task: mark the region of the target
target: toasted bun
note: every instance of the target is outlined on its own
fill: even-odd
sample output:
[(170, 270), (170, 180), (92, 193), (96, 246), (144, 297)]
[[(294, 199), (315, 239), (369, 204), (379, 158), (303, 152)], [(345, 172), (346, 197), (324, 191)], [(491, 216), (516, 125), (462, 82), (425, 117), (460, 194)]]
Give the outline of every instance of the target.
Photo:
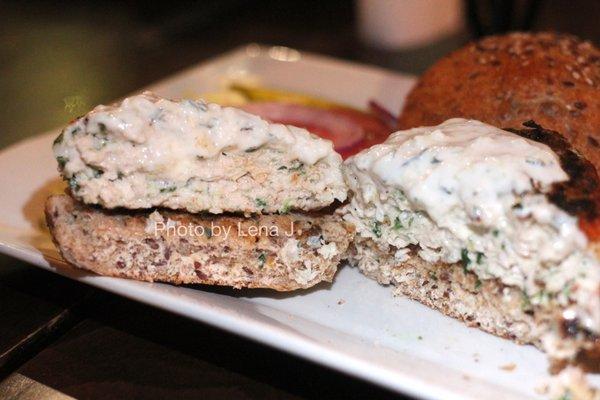
[(582, 41), (573, 36), (551, 33), (514, 33), (505, 35), (488, 37), (459, 49), (434, 64), (421, 78), (408, 97), (399, 121), (400, 130), (413, 127), (436, 125), (450, 118), (459, 117), (475, 119), (504, 128), (519, 128), (524, 121), (533, 120), (548, 129), (560, 131), (576, 148), (600, 170), (600, 51), (590, 43)]
[[(189, 213), (161, 211), (160, 215), (151, 212), (109, 211), (83, 205), (66, 196), (50, 196), (46, 203), (46, 219), (55, 242), (64, 258), (75, 266), (102, 275), (122, 277), (146, 281), (159, 281), (177, 284), (205, 284), (255, 288), (267, 288), (286, 291), (310, 287), (322, 281), (332, 281), (340, 259), (344, 255), (353, 235), (353, 230), (336, 216), (295, 214), (277, 215), (259, 215), (248, 218), (236, 216), (193, 215)], [(163, 226), (178, 226), (187, 228), (170, 233), (164, 230), (156, 231), (157, 217)]]
[(572, 215), (578, 217), (581, 228), (585, 233), (593, 250), (600, 260), (600, 179), (596, 170), (590, 162), (576, 152), (568, 141), (558, 132), (546, 129), (532, 121), (526, 121), (521, 129), (515, 129), (509, 128), (508, 130), (518, 135), (544, 144), (550, 147), (559, 157), (562, 169), (569, 175), (569, 181), (555, 183), (548, 194), (549, 200)]

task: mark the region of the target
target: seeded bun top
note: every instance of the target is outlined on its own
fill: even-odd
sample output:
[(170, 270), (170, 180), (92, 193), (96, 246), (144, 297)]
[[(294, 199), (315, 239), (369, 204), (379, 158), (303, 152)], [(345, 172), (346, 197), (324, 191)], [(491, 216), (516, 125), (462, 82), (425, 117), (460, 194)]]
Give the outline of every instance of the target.
[(553, 33), (513, 33), (505, 35), (488, 37), (464, 47), (441, 59), (426, 72), (409, 95), (399, 121), (400, 130), (425, 125), (436, 125), (450, 118), (459, 117), (476, 119), (503, 128), (521, 128), (524, 121), (533, 120), (545, 128), (561, 132), (583, 156), (589, 160), (600, 170), (600, 50), (589, 43), (572, 36)]

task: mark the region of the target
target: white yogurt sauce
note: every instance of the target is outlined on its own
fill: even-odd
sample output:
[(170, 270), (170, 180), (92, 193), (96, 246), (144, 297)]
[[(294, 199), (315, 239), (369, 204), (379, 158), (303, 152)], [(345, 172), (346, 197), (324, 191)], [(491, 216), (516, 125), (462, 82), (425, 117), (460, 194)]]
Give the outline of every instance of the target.
[[(319, 138), (300, 128), (269, 123), (258, 117), (241, 110), (193, 100), (173, 101), (145, 93), (124, 99), (121, 103), (107, 106), (103, 105), (97, 107), (86, 116), (65, 129), (67, 133), (79, 128), (84, 135), (70, 135), (74, 138), (80, 138), (76, 144), (84, 161), (98, 165), (97, 161), (101, 157), (104, 170), (110, 170), (112, 166), (126, 172), (143, 164), (148, 169), (161, 166), (170, 169), (172, 175), (189, 174), (197, 158), (209, 158), (217, 156), (223, 151), (242, 152), (269, 144), (280, 146), (301, 162), (312, 165), (332, 152), (332, 143)], [(112, 142), (127, 142), (133, 145), (127, 148), (128, 154), (123, 157), (114, 157), (114, 148), (105, 151), (103, 147)], [(70, 161), (75, 154), (64, 154)], [(104, 157), (109, 150), (112, 157)], [(68, 163), (67, 167), (80, 167)], [(182, 177), (171, 177), (180, 181)], [(60, 146), (55, 152), (60, 153)]]
[[(298, 203), (294, 207), (322, 207), (334, 201), (333, 197), (344, 200), (346, 188), (341, 175), (341, 156), (334, 152), (332, 142), (314, 135), (304, 129), (280, 124), (273, 124), (241, 110), (193, 100), (170, 101), (147, 92), (125, 99), (118, 104), (97, 107), (65, 128), (52, 147), (63, 177), (68, 181), (74, 194), (83, 202), (110, 207), (146, 208), (160, 206), (197, 212), (207, 210), (222, 212), (221, 206), (230, 211), (259, 212), (254, 197), (263, 197), (270, 194), (262, 190), (261, 195), (254, 196), (249, 187), (236, 191), (238, 179), (243, 183), (249, 180), (239, 179), (256, 171), (252, 178), (265, 182), (264, 172), (273, 170), (283, 180), (291, 180), (292, 173), (280, 172), (282, 168), (301, 168), (315, 166), (314, 173), (327, 169), (331, 171), (330, 176), (319, 178), (323, 185), (329, 185), (312, 196), (301, 192), (318, 186), (308, 179), (318, 179), (308, 175), (291, 183)], [(278, 198), (268, 206), (276, 208), (282, 200)], [(219, 199), (224, 196), (230, 200), (224, 204)], [(264, 156), (253, 158), (250, 153)]]
[(464, 208), (471, 217), (480, 219), (483, 225), (503, 227), (506, 223), (504, 197), (513, 193), (520, 194), (532, 190), (532, 180), (546, 188), (555, 182), (564, 181), (569, 178), (561, 168), (556, 155), (546, 146), (479, 122), (454, 119), (434, 128), (420, 128), (394, 134), (382, 145), (376, 146), (357, 157), (354, 162), (359, 170), (368, 170), (384, 184), (402, 189), (410, 200), (423, 209), (442, 227), (452, 228), (461, 239), (466, 239), (470, 231), (467, 226), (452, 219), (449, 211), (457, 207)]

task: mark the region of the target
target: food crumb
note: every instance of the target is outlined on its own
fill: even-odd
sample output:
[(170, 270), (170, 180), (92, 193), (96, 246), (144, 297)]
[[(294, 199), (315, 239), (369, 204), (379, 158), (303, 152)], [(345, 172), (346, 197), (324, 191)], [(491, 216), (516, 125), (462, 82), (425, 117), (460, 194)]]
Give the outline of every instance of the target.
[(417, 338), (419, 339), (417, 340), (423, 340), (423, 338), (420, 334)]
[(508, 364), (503, 365), (499, 367), (501, 369), (505, 371), (510, 372), (514, 371), (516, 368), (516, 364), (512, 363), (508, 363)]
[(559, 373), (560, 374), (555, 375), (547, 382), (549, 397), (553, 399), (566, 400), (596, 400), (600, 399), (600, 391), (589, 384), (584, 371), (580, 367), (568, 366)]
[(337, 303), (339, 305), (341, 305), (345, 303), (345, 300), (343, 299), (339, 299)]
[(547, 395), (549, 391), (549, 387), (547, 383), (543, 383), (535, 387), (534, 390), (537, 394), (542, 395)]

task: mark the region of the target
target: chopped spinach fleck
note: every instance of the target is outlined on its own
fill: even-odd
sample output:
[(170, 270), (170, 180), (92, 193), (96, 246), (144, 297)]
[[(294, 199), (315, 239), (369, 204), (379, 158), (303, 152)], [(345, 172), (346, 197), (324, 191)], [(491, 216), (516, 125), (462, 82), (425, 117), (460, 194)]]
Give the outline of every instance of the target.
[(107, 136), (108, 131), (106, 125), (103, 123), (98, 123), (99, 134), (103, 136)]
[(304, 167), (304, 165), (302, 162), (296, 161), (295, 161), (293, 165), (288, 168), (292, 171), (302, 171)]
[(316, 236), (318, 235), (314, 235), (307, 238), (307, 245), (313, 249), (317, 249), (321, 247), (324, 243), (324, 241), (322, 235)]
[(404, 228), (404, 227), (399, 217), (400, 216), (397, 216), (394, 221), (393, 229), (396, 230), (400, 230)]
[(526, 293), (522, 293), (521, 304), (521, 308), (523, 311), (527, 311), (532, 309), (532, 306), (531, 301), (529, 297)]
[(405, 193), (400, 189), (397, 189), (395, 192), (395, 196), (401, 201), (406, 199)]
[(482, 281), (481, 280), (477, 278), (476, 282), (475, 283), (475, 290), (479, 290), (480, 289), (482, 285)]
[(419, 160), (422, 155), (428, 150), (426, 149), (424, 149), (418, 154), (414, 156), (403, 162), (401, 166), (404, 167), (412, 163), (417, 160)]
[(151, 117), (151, 121), (150, 123), (151, 125), (156, 123), (159, 121), (164, 121), (164, 110), (163, 108), (159, 108), (156, 112), (155, 111)]
[(92, 171), (93, 175), (94, 178), (98, 178), (102, 176), (104, 173), (104, 171), (98, 168), (94, 167), (90, 167)]
[(255, 201), (256, 206), (262, 208), (263, 208), (267, 207), (267, 203), (264, 199), (260, 198), (256, 198)]
[(532, 302), (533, 302), (537, 304), (542, 304), (549, 299), (550, 296), (548, 292), (547, 292), (543, 289), (542, 289), (536, 293), (532, 296), (531, 297)]
[(80, 186), (78, 182), (76, 177), (73, 177), (69, 179), (69, 186), (72, 192), (77, 192), (80, 188)]
[(260, 148), (258, 147), (251, 147), (245, 150), (246, 153), (251, 153), (256, 151)]
[(187, 100), (188, 104), (192, 106), (194, 108), (200, 111), (205, 112), (209, 109), (208, 108), (207, 104), (200, 100)]
[(569, 298), (571, 294), (571, 289), (572, 285), (570, 281), (562, 290), (562, 294), (567, 298)]
[(535, 166), (542, 166), (542, 167), (546, 165), (544, 161), (536, 158), (528, 158), (527, 160), (526, 158), (526, 163)]
[(266, 254), (263, 252), (258, 256), (259, 268), (261, 268), (265, 265), (267, 258)]
[(285, 200), (280, 211), (280, 214), (286, 214), (291, 210), (292, 206), (291, 201), (289, 200)]
[(112, 182), (123, 179), (124, 178), (124, 174), (120, 171), (117, 171), (117, 175), (116, 178), (112, 179), (110, 179), (108, 180)]
[(499, 235), (499, 231), (498, 229), (494, 229), (492, 232), (492, 233), (494, 237), (498, 237)]
[(485, 257), (485, 254), (481, 252), (477, 252), (476, 255), (476, 260), (477, 264), (481, 265)]
[(573, 397), (571, 392), (568, 388), (557, 400), (573, 400)]
[(285, 170), (288, 168), (285, 166), (282, 166), (278, 167), (278, 170)]
[(62, 142), (64, 138), (64, 131), (59, 134), (59, 135), (53, 142), (53, 146), (55, 146), (62, 143)]
[(168, 186), (160, 189), (160, 193), (169, 193), (174, 192), (177, 188), (177, 187), (173, 185), (174, 186)]
[(471, 262), (470, 258), (469, 257), (469, 253), (467, 249), (465, 248), (464, 247), (461, 251), (461, 260), (464, 272), (468, 272), (468, 267)]
[(430, 271), (429, 274), (430, 279), (433, 279), (431, 280), (437, 281), (438, 279), (437, 275), (434, 271)]
[(211, 121), (207, 123), (199, 123), (198, 126), (203, 127), (209, 129), (209, 130), (214, 128), (215, 124), (213, 120), (211, 118)]
[(378, 238), (381, 238), (382, 234), (381, 228), (381, 224), (379, 221), (375, 221), (373, 225), (372, 230), (373, 234)]
[(56, 159), (61, 169), (64, 168), (64, 167), (68, 161), (69, 161), (67, 157), (59, 156), (57, 156)]

